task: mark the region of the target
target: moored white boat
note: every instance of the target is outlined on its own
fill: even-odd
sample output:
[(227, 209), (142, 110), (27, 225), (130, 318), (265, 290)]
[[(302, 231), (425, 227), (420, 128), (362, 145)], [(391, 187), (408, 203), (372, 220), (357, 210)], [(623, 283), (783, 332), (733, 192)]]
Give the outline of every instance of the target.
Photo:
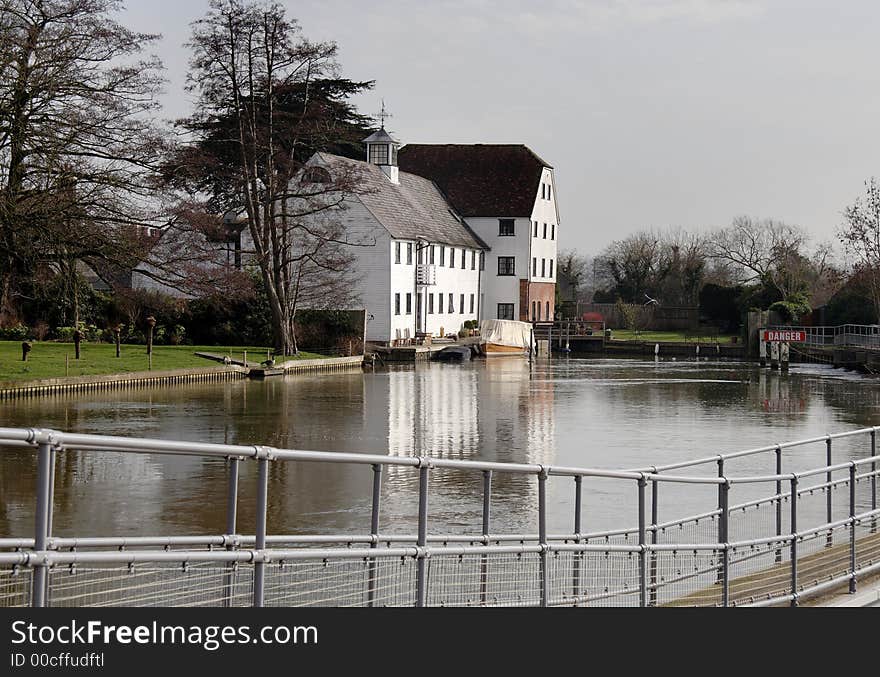
[(523, 322), (508, 320), (482, 320), (480, 327), (480, 344), (481, 352), (488, 357), (501, 356), (521, 356), (528, 355), (533, 347), (533, 333), (531, 324)]

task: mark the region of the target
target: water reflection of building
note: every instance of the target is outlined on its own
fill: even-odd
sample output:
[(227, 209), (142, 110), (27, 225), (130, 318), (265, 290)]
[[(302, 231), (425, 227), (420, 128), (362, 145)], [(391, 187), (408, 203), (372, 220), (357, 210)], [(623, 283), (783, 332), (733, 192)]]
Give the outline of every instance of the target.
[(432, 365), (425, 369), (394, 371), (388, 374), (387, 387), (388, 450), (391, 455), (424, 455), (446, 458), (473, 458), (480, 448), (478, 375), (476, 369), (439, 365)]
[[(387, 428), (388, 450), (391, 455), (423, 455), (446, 458), (533, 463), (550, 463), (553, 457), (554, 437), (553, 410), (553, 384), (549, 379), (531, 380), (528, 362), (510, 357), (467, 366), (430, 365), (422, 368), (389, 372), (383, 386), (387, 396)], [(365, 406), (372, 408), (380, 407), (381, 393), (373, 391), (372, 396), (367, 397)], [(376, 418), (380, 412), (375, 410), (364, 416), (369, 425), (382, 425)]]

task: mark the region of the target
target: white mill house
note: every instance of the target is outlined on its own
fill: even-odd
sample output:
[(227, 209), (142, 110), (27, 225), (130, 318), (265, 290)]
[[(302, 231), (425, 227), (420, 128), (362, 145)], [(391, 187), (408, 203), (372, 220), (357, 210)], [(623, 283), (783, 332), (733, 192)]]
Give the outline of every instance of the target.
[(360, 170), (361, 184), (358, 194), (348, 197), (338, 215), (352, 240), (375, 242), (375, 246), (353, 248), (360, 281), (360, 296), (368, 315), (367, 341), (389, 344), (421, 334), (437, 336), (458, 332), (466, 321), (488, 319), (553, 320), (559, 223), (552, 168), (524, 145), (408, 145), (403, 147), (383, 128), (365, 139), (366, 162), (318, 152), (307, 164), (322, 166), (332, 174), (334, 170)]

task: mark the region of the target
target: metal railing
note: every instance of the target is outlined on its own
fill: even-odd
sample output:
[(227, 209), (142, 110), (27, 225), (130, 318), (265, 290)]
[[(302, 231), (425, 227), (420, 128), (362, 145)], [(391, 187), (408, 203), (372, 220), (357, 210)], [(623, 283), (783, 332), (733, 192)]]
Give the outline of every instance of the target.
[[(0, 448), (27, 448), (36, 452), (38, 465), (33, 538), (0, 538), (0, 606), (233, 606), (296, 605), (375, 606), (383, 605), (448, 606), (676, 605), (715, 606), (798, 604), (804, 599), (844, 585), (853, 593), (859, 580), (880, 572), (880, 512), (877, 508), (877, 427), (627, 471), (539, 465), (309, 451), (75, 434), (44, 430), (0, 428)], [(183, 536), (101, 537), (56, 538), (52, 536), (55, 464), (58, 453), (176, 454), (229, 460), (224, 534)], [(271, 535), (267, 519), (270, 465), (277, 463), (328, 463), (367, 466), (373, 472), (368, 534)], [(477, 474), (481, 479), (482, 512), (480, 533), (428, 533), (431, 476), (450, 471)], [(536, 486), (534, 511), (538, 533), (495, 533), (492, 528), (493, 479), (502, 474), (531, 476)], [(637, 510), (636, 524), (614, 530), (583, 531), (584, 480), (616, 483), (628, 494)], [(390, 471), (408, 475), (419, 490), (416, 534), (379, 532), (383, 478)], [(692, 488), (714, 486), (712, 504), (703, 512), (661, 520), (661, 497), (675, 487)], [(561, 478), (571, 480), (571, 532), (548, 533), (547, 482)], [(238, 534), (240, 469), (243, 462), (256, 464), (256, 533)], [(774, 471), (765, 475), (729, 473), (733, 463), (766, 458)], [(735, 504), (733, 497), (751, 488), (769, 487), (766, 493)], [(805, 465), (805, 454), (818, 445), (823, 454), (822, 466)], [(784, 472), (784, 451), (787, 464), (801, 469)]]
[(763, 328), (769, 330), (802, 331), (806, 333), (806, 340), (803, 345), (818, 347), (851, 347), (875, 349), (880, 349), (880, 325), (860, 325), (848, 324), (837, 326), (813, 326), (809, 327), (789, 326), (769, 326)]

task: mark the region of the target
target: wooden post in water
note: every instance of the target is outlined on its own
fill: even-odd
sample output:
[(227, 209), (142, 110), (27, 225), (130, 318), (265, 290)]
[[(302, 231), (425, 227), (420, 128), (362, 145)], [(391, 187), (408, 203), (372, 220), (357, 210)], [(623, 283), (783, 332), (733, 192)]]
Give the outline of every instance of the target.
[(788, 343), (780, 343), (780, 363), (781, 371), (786, 372), (789, 370), (790, 347)]

